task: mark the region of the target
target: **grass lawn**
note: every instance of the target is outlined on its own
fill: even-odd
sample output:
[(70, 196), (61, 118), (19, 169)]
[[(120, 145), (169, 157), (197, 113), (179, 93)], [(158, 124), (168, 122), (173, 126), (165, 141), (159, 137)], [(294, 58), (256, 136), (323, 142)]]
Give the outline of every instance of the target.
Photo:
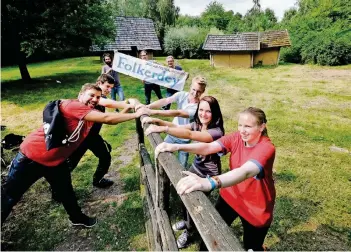
[[(191, 78), (197, 74), (203, 74), (208, 80), (207, 94), (215, 96), (219, 100), (224, 117), (226, 133), (235, 131), (237, 122), (237, 113), (249, 106), (255, 106), (263, 109), (266, 113), (268, 121), (268, 133), (276, 147), (275, 176), (277, 195), (274, 220), (264, 243), (272, 250), (351, 250), (351, 90), (350, 86), (351, 72), (351, 65), (340, 67), (328, 67), (288, 64), (283, 64), (277, 67), (265, 67), (250, 69), (239, 69), (211, 68), (208, 60), (179, 60), (179, 64), (190, 73)], [(2, 68), (1, 124), (7, 126), (6, 130), (1, 132), (3, 136), (8, 133), (27, 134), (41, 125), (43, 108), (49, 100), (68, 98), (75, 98), (82, 84), (95, 81), (100, 72), (101, 64), (98, 57), (85, 57), (34, 64), (27, 66), (34, 81), (28, 85), (21, 82), (18, 69), (14, 67)], [(2, 241), (6, 242), (9, 249), (18, 250), (52, 250), (73, 232), (68, 223), (68, 219), (62, 206), (51, 203), (47, 183), (41, 180), (31, 188), (2, 228)], [(92, 210), (93, 215), (109, 212), (100, 224), (90, 230), (82, 230), (78, 233), (92, 244), (92, 248), (99, 250), (146, 250), (142, 205), (139, 195), (139, 180), (138, 161), (136, 153), (132, 163), (125, 167), (121, 168), (120, 175), (124, 185), (123, 192), (130, 196), (121, 204), (107, 203), (102, 208)], [(72, 175), (73, 183), (81, 206), (92, 193), (91, 179), (96, 165), (96, 159), (89, 153), (82, 161)], [(114, 126), (103, 126), (102, 136), (113, 145), (115, 156), (124, 154), (119, 150), (135, 131), (134, 121)], [(121, 81), (127, 97), (136, 97), (144, 102), (143, 87), (139, 80), (122, 76)], [(240, 237), (243, 233), (238, 219), (232, 225), (234, 232)], [(222, 161), (224, 169), (228, 169), (228, 157), (224, 157)], [(164, 62), (164, 58), (159, 58), (158, 62)]]

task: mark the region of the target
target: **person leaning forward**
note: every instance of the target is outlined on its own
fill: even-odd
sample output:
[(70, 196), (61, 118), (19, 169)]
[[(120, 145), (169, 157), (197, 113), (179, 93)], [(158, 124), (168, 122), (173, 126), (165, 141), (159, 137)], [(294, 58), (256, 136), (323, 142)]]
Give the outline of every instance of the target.
[(47, 151), (44, 138), (44, 128), (41, 127), (27, 136), (21, 145), (20, 150), (13, 160), (9, 171), (7, 183), (3, 187), (3, 191), (1, 197), (1, 216), (2, 224), (5, 222), (12, 209), (32, 184), (42, 177), (46, 177), (45, 178), (56, 192), (66, 211), (72, 224), (88, 227), (94, 226), (97, 222), (96, 218), (91, 218), (84, 214), (78, 204), (73, 190), (70, 171), (65, 161), (79, 146), (85, 139), (94, 123), (101, 123), (113, 125), (140, 117), (143, 114), (148, 114), (148, 110), (143, 108), (135, 113), (120, 114), (116, 113), (103, 113), (94, 109), (99, 102), (102, 92), (100, 88), (95, 84), (84, 84), (80, 92), (78, 99), (70, 100), (62, 100), (59, 106), (68, 135), (71, 135), (78, 125), (80, 121), (84, 122), (76, 140), (68, 145), (64, 145)]

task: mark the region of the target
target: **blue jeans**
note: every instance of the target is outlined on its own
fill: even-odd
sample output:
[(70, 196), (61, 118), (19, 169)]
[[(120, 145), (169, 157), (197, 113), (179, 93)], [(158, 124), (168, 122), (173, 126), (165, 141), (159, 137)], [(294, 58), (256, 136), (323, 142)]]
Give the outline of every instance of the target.
[(120, 101), (124, 101), (125, 98), (124, 95), (123, 89), (121, 85), (116, 86), (116, 84), (113, 89), (112, 87), (111, 94), (111, 98), (116, 101), (116, 96), (118, 93), (119, 99)]
[(1, 220), (3, 224), (13, 208), (18, 202), (22, 196), (30, 187), (33, 184), (38, 180), (43, 177), (48, 181), (52, 189), (56, 191), (58, 197), (61, 201), (66, 211), (72, 220), (78, 218), (83, 214), (77, 202), (72, 185), (70, 172), (64, 161), (64, 163), (54, 167), (47, 167), (36, 162), (28, 158), (20, 152), (19, 152), (12, 161), (7, 180), (3, 187), (1, 198)]
[[(174, 144), (187, 144), (191, 141), (189, 140), (183, 140), (173, 136), (167, 135), (165, 139), (164, 138), (164, 142)], [(178, 159), (180, 163), (184, 168), (185, 169), (187, 169), (187, 162), (189, 157), (189, 153), (182, 151), (178, 151)]]

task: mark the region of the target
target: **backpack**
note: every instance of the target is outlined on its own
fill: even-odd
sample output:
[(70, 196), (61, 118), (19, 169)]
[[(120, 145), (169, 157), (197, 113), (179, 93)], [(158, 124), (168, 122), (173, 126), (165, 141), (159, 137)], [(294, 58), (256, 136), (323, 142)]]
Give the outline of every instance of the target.
[(64, 120), (59, 108), (61, 100), (56, 100), (54, 101), (50, 101), (45, 107), (43, 113), (43, 125), (46, 148), (48, 150), (62, 146), (78, 140), (80, 131), (84, 123), (83, 119), (79, 122), (77, 127), (69, 137)]

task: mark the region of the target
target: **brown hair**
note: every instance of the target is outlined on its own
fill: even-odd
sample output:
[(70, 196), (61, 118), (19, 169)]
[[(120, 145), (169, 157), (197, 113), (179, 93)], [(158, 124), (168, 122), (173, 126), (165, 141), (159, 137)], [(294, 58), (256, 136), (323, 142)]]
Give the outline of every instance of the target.
[(104, 73), (105, 74), (101, 74), (98, 78), (96, 82), (96, 84), (99, 84), (100, 81), (102, 85), (104, 83), (107, 81), (110, 84), (114, 84), (114, 80), (115, 81), (113, 77), (111, 75)]
[(102, 94), (102, 90), (97, 84), (93, 83), (87, 83), (83, 85), (79, 93), (80, 94), (82, 94), (88, 90), (95, 89), (93, 90), (100, 91)]
[(220, 107), (218, 102), (217, 99), (212, 96), (204, 96), (200, 101), (198, 104), (198, 106), (196, 112), (194, 116), (194, 120), (197, 125), (198, 126), (202, 126), (202, 124), (198, 116), (198, 112), (201, 101), (206, 101), (209, 105), (211, 110), (212, 118), (207, 128), (208, 129), (216, 128), (219, 127), (222, 131), (224, 135), (225, 133), (225, 132), (223, 124), (224, 124), (222, 115)]
[(104, 53), (103, 56), (103, 62), (105, 62), (105, 57), (109, 57), (111, 60), (112, 62), (113, 60), (113, 58), (111, 54), (109, 53)]
[[(248, 113), (252, 115), (256, 118), (256, 121), (258, 125), (262, 125), (263, 123), (267, 123), (266, 115), (265, 115), (264, 111), (258, 108), (254, 107), (251, 107), (247, 108), (239, 113), (241, 114)], [(268, 132), (266, 127), (265, 127), (261, 134), (263, 136), (267, 136), (268, 138)]]

